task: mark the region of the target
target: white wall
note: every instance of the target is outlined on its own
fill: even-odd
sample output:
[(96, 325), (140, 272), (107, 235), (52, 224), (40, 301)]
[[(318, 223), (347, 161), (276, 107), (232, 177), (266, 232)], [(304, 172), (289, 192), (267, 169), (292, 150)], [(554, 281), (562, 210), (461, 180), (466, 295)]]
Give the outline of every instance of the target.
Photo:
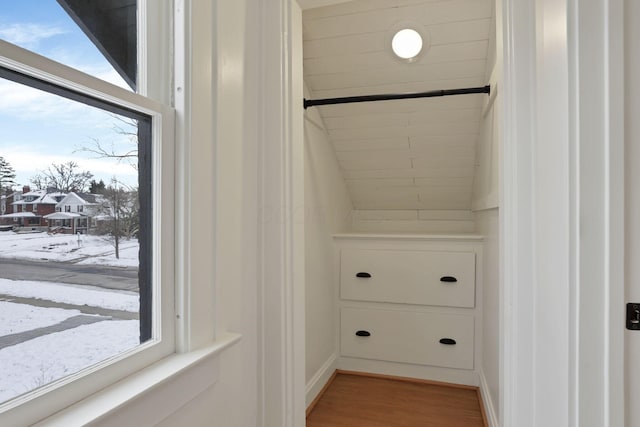
[[(640, 20), (640, 3), (635, 0), (625, 0), (625, 95), (625, 111), (626, 197), (626, 298), (626, 302), (640, 302), (640, 264), (638, 260), (640, 256), (640, 183), (640, 118), (640, 82), (638, 78), (640, 74), (640, 28), (638, 24)], [(625, 404), (627, 413), (626, 426), (640, 426), (640, 408), (637, 398), (640, 392), (640, 367), (637, 362), (640, 351), (640, 331), (625, 331), (626, 376), (626, 400)]]
[(352, 231), (357, 232), (386, 233), (430, 233), (434, 234), (463, 233), (471, 233), (475, 231), (475, 220), (473, 212), (469, 210), (354, 210), (352, 216)]
[(482, 270), (483, 274), (482, 305), (482, 337), (481, 341), (482, 351), (481, 363), (479, 368), (484, 402), (489, 412), (493, 412), (494, 419), (499, 412), (500, 391), (499, 386), (500, 375), (499, 366), (499, 343), (500, 337), (499, 314), (499, 234), (499, 208), (481, 211), (476, 213), (477, 232), (484, 236), (483, 247), (483, 261)]
[(499, 232), (500, 228), (499, 193), (500, 158), (502, 115), (502, 98), (500, 94), (502, 83), (502, 32), (499, 26), (495, 26), (495, 22), (501, 22), (501, 11), (500, 2), (496, 2), (497, 6), (494, 21), (494, 29), (491, 36), (490, 50), (494, 52), (490, 56), (495, 62), (488, 72), (492, 93), (485, 106), (477, 144), (476, 173), (474, 179), (473, 206), (478, 234), (484, 235), (482, 269), (483, 274), (482, 287), (482, 334), (481, 338), (482, 356), (479, 366), (481, 389), (490, 425), (497, 426), (500, 400), (500, 324), (499, 320), (500, 306), (500, 286), (499, 267), (500, 263)]
[[(500, 378), (499, 363), (500, 326), (499, 321), (500, 288), (499, 265), (500, 260), (499, 241), (499, 206), (475, 211), (477, 232), (484, 236), (482, 266), (483, 277), (482, 284), (482, 335), (481, 339), (482, 353), (481, 363), (479, 368), (484, 402), (487, 407), (489, 416), (496, 420), (499, 409), (500, 394), (499, 385)], [(494, 140), (497, 149), (498, 140)]]
[[(211, 300), (200, 301), (195, 322), (215, 322), (216, 332), (231, 331), (242, 334), (242, 340), (221, 354), (191, 369), (189, 376), (210, 376), (217, 371), (218, 381), (158, 424), (165, 427), (181, 426), (208, 427), (215, 425), (244, 427), (259, 425), (258, 341), (257, 228), (258, 221), (257, 194), (257, 106), (259, 44), (259, 2), (251, 0), (218, 1), (213, 11), (209, 2), (194, 2), (194, 14), (214, 14), (211, 36), (216, 42), (212, 49), (218, 63), (200, 65), (192, 82), (193, 104), (211, 112), (207, 104), (212, 103), (214, 116), (199, 117), (215, 131), (212, 139), (207, 133), (206, 125), (201, 123), (192, 129), (191, 161), (192, 169), (189, 174), (193, 190), (188, 210), (199, 218), (189, 249), (193, 259), (191, 279), (195, 286), (215, 287), (215, 293)], [(181, 375), (155, 388), (95, 425), (126, 425), (134, 419), (138, 425), (145, 425), (155, 415), (142, 403), (151, 402), (151, 408), (161, 408), (183, 394), (185, 385), (180, 381), (187, 375)], [(211, 340), (213, 336), (196, 336), (192, 339), (194, 347)], [(196, 41), (208, 45), (207, 39)], [(215, 221), (210, 221), (213, 210)]]
[(349, 231), (352, 206), (348, 191), (337, 162), (336, 156), (325, 130), (323, 122), (316, 108), (311, 107), (305, 113), (305, 240), (306, 276), (306, 362), (307, 406), (324, 383), (330, 371), (337, 352), (337, 337), (336, 280), (332, 234)]

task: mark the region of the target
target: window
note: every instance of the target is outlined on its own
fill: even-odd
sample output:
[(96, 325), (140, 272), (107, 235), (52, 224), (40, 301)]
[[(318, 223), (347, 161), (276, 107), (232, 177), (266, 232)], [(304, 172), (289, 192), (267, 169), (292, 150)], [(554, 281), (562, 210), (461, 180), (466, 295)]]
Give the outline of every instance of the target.
[[(172, 229), (173, 219), (173, 191), (163, 191), (173, 175), (172, 143), (172, 109), (143, 95), (154, 91), (154, 98), (169, 99), (160, 89), (147, 87), (145, 71), (148, 58), (139, 55), (137, 45), (145, 42), (136, 21), (138, 5), (135, 0), (89, 2), (81, 1), (29, 0), (7, 4), (0, 14), (0, 95), (13, 100), (11, 106), (0, 106), (0, 137), (0, 148), (16, 171), (17, 184), (38, 195), (25, 198), (39, 201), (39, 216), (14, 217), (21, 225), (33, 225), (29, 240), (11, 232), (14, 244), (26, 250), (13, 252), (33, 253), (33, 258), (19, 261), (27, 266), (38, 253), (41, 266), (65, 259), (101, 266), (95, 269), (97, 289), (86, 287), (86, 280), (61, 279), (54, 285), (42, 283), (27, 287), (0, 275), (0, 293), (40, 300), (38, 306), (24, 307), (2, 301), (0, 320), (0, 417), (29, 425), (87, 395), (175, 351), (173, 316), (173, 258)], [(70, 61), (73, 69), (46, 58), (62, 59), (51, 54), (72, 43), (69, 38), (52, 47), (40, 40), (33, 46), (16, 39), (31, 17), (44, 16), (41, 25), (56, 21), (42, 9), (59, 11), (78, 27), (69, 31), (88, 39), (129, 88), (110, 85), (111, 78)], [(143, 2), (145, 8), (168, 7), (169, 1)], [(114, 271), (103, 275), (105, 260), (92, 254), (110, 252), (106, 267)], [(118, 269), (125, 273), (120, 279), (109, 282), (108, 276)], [(10, 335), (15, 344), (2, 347), (2, 338)], [(123, 19), (115, 27), (103, 21), (111, 18)], [(0, 259), (10, 245), (0, 241)], [(55, 204), (70, 197), (63, 211)], [(145, 55), (166, 55), (165, 51), (155, 53), (145, 49)], [(41, 163), (44, 153), (56, 161)], [(84, 211), (83, 204), (90, 203), (95, 209)], [(28, 323), (25, 308), (34, 314)], [(49, 33), (36, 26), (41, 37)], [(28, 288), (35, 295), (19, 294)], [(100, 315), (106, 309), (116, 315)], [(117, 9), (125, 3), (127, 12)]]
[[(0, 19), (0, 39), (4, 40), (129, 90), (136, 87), (137, 56), (136, 0), (106, 1), (90, 2), (74, 0), (22, 0), (18, 2), (4, 2)], [(120, 7), (119, 11), (114, 11), (114, 7)]]

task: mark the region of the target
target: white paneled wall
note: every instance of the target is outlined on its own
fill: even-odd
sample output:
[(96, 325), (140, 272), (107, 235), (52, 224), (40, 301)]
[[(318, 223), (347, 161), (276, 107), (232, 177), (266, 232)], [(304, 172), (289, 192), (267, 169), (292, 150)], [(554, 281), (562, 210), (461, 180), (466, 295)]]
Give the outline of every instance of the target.
[[(307, 10), (304, 14), (304, 68), (305, 80), (316, 98), (412, 92), (485, 86), (493, 9), (491, 0), (454, 0), (445, 2), (429, 0), (393, 0), (381, 1), (358, 0), (328, 7)], [(362, 210), (471, 210), (474, 169), (476, 165), (476, 142), (486, 95), (478, 94), (462, 96), (310, 107), (320, 111), (356, 208)], [(400, 24), (418, 28), (425, 37), (424, 53), (411, 63), (400, 61), (391, 53), (390, 40)]]
[(472, 209), (477, 210), (490, 209), (498, 206), (499, 198), (498, 184), (499, 174), (499, 148), (501, 117), (501, 102), (495, 77), (492, 85), (494, 92), (488, 100), (483, 113), (483, 119), (480, 125), (477, 141), (476, 162), (476, 172), (473, 187), (473, 192)]
[(331, 238), (333, 234), (347, 231), (350, 227), (352, 204), (332, 147), (327, 137), (322, 120), (316, 109), (308, 109), (305, 115), (305, 228), (306, 292), (306, 365), (307, 405), (311, 402), (333, 371), (333, 362), (337, 353), (337, 340), (336, 335), (337, 309), (334, 302), (336, 289), (333, 256), (333, 243)]
[(354, 210), (352, 217), (352, 231), (357, 232), (388, 233), (433, 233), (437, 234), (470, 233), (475, 231), (474, 214), (468, 210)]
[(478, 232), (484, 236), (483, 247), (483, 263), (482, 268), (483, 274), (482, 307), (482, 355), (479, 369), (483, 398), (488, 416), (494, 422), (490, 422), (490, 426), (497, 426), (497, 414), (499, 414), (500, 392), (500, 385), (499, 346), (500, 342), (499, 307), (500, 300), (499, 285), (499, 208), (486, 210), (476, 213), (477, 227)]
[[(625, 153), (627, 161), (626, 166), (626, 242), (627, 259), (626, 272), (626, 302), (640, 302), (640, 266), (637, 260), (640, 255), (640, 223), (637, 219), (640, 214), (640, 200), (638, 189), (640, 185), (640, 146), (638, 142), (640, 138), (640, 123), (637, 119), (640, 115), (640, 84), (637, 78), (640, 68), (640, 29), (637, 24), (640, 17), (640, 3), (632, 0), (626, 0), (625, 5), (626, 18), (625, 23), (625, 86), (626, 91), (625, 108), (626, 123), (625, 127), (626, 139)], [(640, 368), (637, 363), (637, 356), (640, 352), (640, 332), (625, 330), (626, 360), (626, 375), (629, 379), (626, 383), (626, 421), (628, 426), (635, 426), (640, 425), (640, 407), (637, 403), (637, 397), (640, 392)]]
[[(494, 93), (490, 98), (485, 94), (311, 107), (306, 112), (306, 135), (307, 245), (307, 402), (318, 390), (316, 384), (327, 380), (326, 371), (331, 369), (331, 350), (338, 351), (338, 343), (329, 346), (329, 327), (335, 332), (338, 312), (330, 316), (329, 292), (336, 292), (327, 273), (335, 273), (327, 259), (326, 234), (341, 228), (353, 233), (374, 234), (432, 234), (451, 235), (479, 233), (488, 235), (482, 249), (488, 254), (479, 262), (487, 292), (478, 297), (478, 350), (476, 367), (494, 419), (499, 399), (498, 350), (498, 223), (498, 185), (500, 102), (496, 89), (500, 76), (491, 73), (497, 66), (494, 8), (491, 0), (356, 0), (331, 6), (304, 10), (304, 72), (308, 98), (318, 98), (423, 91), (481, 86), (490, 82)], [(389, 50), (390, 37), (398, 23), (408, 21), (420, 25), (427, 39), (427, 52), (413, 63), (398, 61)], [(484, 305), (492, 311), (485, 318), (481, 312)], [(484, 348), (483, 336), (487, 339), (488, 347)]]
[[(492, 427), (500, 425), (498, 419), (500, 399), (500, 289), (500, 254), (499, 239), (500, 225), (499, 168), (501, 140), (502, 112), (502, 100), (500, 89), (502, 82), (502, 44), (496, 34), (501, 34), (500, 29), (494, 27), (491, 33), (491, 51), (497, 52), (490, 56), (495, 61), (490, 70), (489, 80), (492, 88), (491, 97), (485, 101), (480, 128), (477, 140), (477, 150), (476, 173), (474, 178), (472, 206), (474, 210), (477, 232), (484, 236), (482, 268), (483, 274), (482, 307), (482, 355), (479, 368), (481, 390), (489, 425)], [(500, 16), (502, 10), (496, 10), (496, 17)], [(496, 18), (499, 23), (502, 18)]]

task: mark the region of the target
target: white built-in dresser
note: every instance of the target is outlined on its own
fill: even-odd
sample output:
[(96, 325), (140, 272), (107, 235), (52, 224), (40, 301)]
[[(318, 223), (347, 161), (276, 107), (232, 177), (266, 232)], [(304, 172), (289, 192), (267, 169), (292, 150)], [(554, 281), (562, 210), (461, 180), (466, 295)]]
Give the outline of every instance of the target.
[(474, 385), (478, 385), (478, 377), (475, 370), (480, 356), (481, 277), (482, 235), (421, 235), (340, 234), (334, 236), (338, 277), (337, 305), (339, 313), (338, 329), (339, 347), (338, 368), (342, 369)]

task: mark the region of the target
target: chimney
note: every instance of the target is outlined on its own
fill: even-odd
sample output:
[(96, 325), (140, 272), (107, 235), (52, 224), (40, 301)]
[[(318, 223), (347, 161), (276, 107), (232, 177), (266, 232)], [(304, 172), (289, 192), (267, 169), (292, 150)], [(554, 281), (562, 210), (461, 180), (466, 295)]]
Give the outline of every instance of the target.
[(29, 186), (28, 185), (24, 185), (26, 186), (23, 186), (23, 194), (25, 194), (31, 191)]

